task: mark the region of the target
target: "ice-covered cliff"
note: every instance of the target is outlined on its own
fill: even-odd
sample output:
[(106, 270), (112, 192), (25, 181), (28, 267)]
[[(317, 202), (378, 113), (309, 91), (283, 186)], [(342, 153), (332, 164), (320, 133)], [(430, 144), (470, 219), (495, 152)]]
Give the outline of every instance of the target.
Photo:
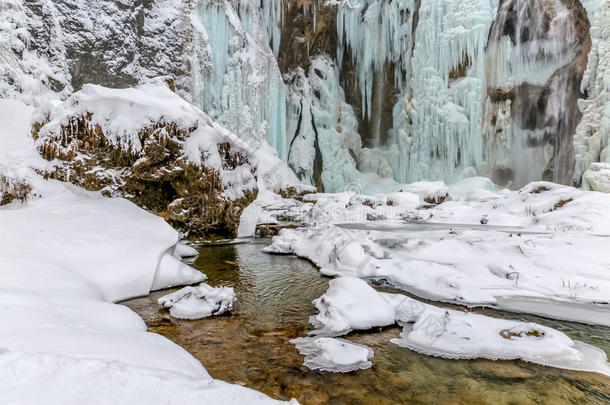
[(541, 179), (596, 188), (605, 169), (591, 163), (606, 161), (603, 117), (606, 48), (605, 16), (609, 0), (427, 0), (360, 0), (330, 1), (308, 0), (164, 0), (144, 1), (6, 0), (1, 6), (0, 95), (16, 94), (34, 103), (47, 93), (64, 98), (87, 82), (113, 87), (135, 86), (151, 76), (170, 76), (179, 94), (236, 134), (267, 141), (302, 180), (327, 191), (367, 188), (373, 182), (392, 188), (396, 183), (425, 179), (454, 181), (475, 174), (487, 176), (499, 184), (517, 186)]

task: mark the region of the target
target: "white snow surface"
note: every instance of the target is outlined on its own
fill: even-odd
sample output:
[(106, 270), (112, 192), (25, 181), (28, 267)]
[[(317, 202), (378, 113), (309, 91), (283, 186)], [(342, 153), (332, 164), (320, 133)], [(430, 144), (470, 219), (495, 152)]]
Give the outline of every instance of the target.
[(344, 339), (323, 337), (308, 337), (290, 340), (305, 357), (304, 365), (312, 370), (316, 370), (336, 372), (348, 372), (360, 369), (370, 368), (372, 364), (369, 360), (373, 355), (373, 351), (368, 347), (348, 341)]
[[(584, 191), (547, 182), (533, 183), (518, 191), (496, 190), (486, 179), (472, 178), (450, 188), (445, 203), (431, 207), (420, 205), (424, 184), (417, 184), (417, 194), (405, 192), (370, 197), (345, 193), (312, 196), (316, 203), (305, 216), (311, 227), (282, 231), (265, 250), (269, 252), (295, 254), (313, 261), (324, 275), (382, 279), (396, 287), (426, 298), (469, 306), (486, 306), (591, 324), (610, 325), (610, 252), (607, 248), (610, 242), (610, 198), (607, 194)], [(430, 194), (439, 188), (438, 183), (429, 183)]]
[(227, 287), (212, 287), (202, 282), (199, 286), (193, 287), (185, 287), (177, 291), (164, 296), (158, 299), (158, 303), (169, 309), (172, 316), (176, 318), (193, 320), (208, 317), (214, 315), (219, 315), (232, 310), (235, 299), (235, 294), (233, 288)]
[(0, 128), (0, 174), (25, 181), (33, 187), (27, 202), (16, 201), (0, 208), (0, 357), (0, 403), (38, 404), (177, 403), (260, 404), (277, 403), (261, 393), (213, 380), (199, 361), (181, 348), (159, 335), (147, 332), (145, 323), (132, 311), (114, 302), (149, 293), (156, 279), (158, 288), (165, 288), (167, 282), (186, 284), (202, 281), (201, 273), (176, 271), (178, 266), (161, 264), (172, 260), (180, 235), (160, 218), (146, 212), (125, 199), (109, 199), (64, 183), (43, 180), (33, 169), (48, 165), (37, 153), (27, 131), (31, 110), (21, 103), (2, 100), (0, 106), (11, 106), (10, 120), (22, 121), (20, 125), (5, 125), (7, 116), (3, 113)]
[[(500, 319), (456, 310), (446, 309), (421, 302), (403, 295), (378, 292), (362, 279), (346, 276), (332, 280), (328, 292), (314, 302), (320, 312), (310, 320), (317, 328), (312, 334), (327, 333), (344, 334), (352, 330), (368, 329), (372, 326), (383, 326), (397, 323), (404, 327), (400, 337), (391, 342), (424, 354), (449, 358), (480, 358), (510, 360), (517, 359), (560, 368), (597, 372), (610, 376), (610, 366), (603, 351), (587, 344), (573, 341), (564, 333), (538, 324)], [(307, 355), (306, 360), (317, 366), (327, 361), (340, 363), (342, 359), (357, 360), (356, 351), (345, 353), (346, 348), (342, 345), (304, 341), (297, 339), (297, 348)]]

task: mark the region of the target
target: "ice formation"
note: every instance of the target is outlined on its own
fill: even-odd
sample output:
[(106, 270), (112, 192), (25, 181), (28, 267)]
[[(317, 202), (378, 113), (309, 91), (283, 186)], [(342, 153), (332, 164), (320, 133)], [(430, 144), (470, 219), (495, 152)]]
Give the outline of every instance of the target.
[(265, 26), (270, 28), (274, 47), (279, 47), (278, 20), (281, 16), (281, 5), (279, 1), (263, 1), (264, 6), (261, 10), (248, 0), (232, 2), (216, 2), (209, 0), (203, 0), (198, 3), (195, 11), (191, 18), (195, 28), (201, 35), (197, 37), (193, 47), (192, 62), (192, 101), (215, 120), (239, 136), (253, 137), (259, 141), (267, 141), (277, 152), (280, 157), (285, 160), (287, 155), (285, 133), (286, 112), (285, 87), (273, 52), (269, 47), (269, 41)]
[(353, 343), (344, 339), (321, 337), (308, 337), (290, 340), (305, 357), (304, 365), (310, 369), (315, 370), (338, 372), (349, 372), (360, 369), (370, 368), (372, 364), (369, 360), (373, 355), (373, 351), (369, 348), (365, 346)]
[(339, 80), (338, 67), (327, 57), (319, 57), (312, 60), (312, 67), (307, 77), (302, 70), (297, 71), (290, 79), (294, 84), (290, 89), (288, 110), (289, 114), (288, 123), (291, 136), (288, 164), (302, 180), (322, 187), (327, 192), (342, 191), (349, 188), (350, 184), (357, 184), (361, 175), (356, 166), (357, 164), (352, 154), (360, 155), (361, 142), (357, 133), (357, 124), (352, 107), (345, 102)]
[[(551, 2), (515, 0), (504, 2), (481, 0), (392, 1), (357, 0), (327, 3), (322, 7), (336, 7), (337, 46), (335, 60), (338, 67), (334, 75), (320, 74), (319, 56), (314, 56), (308, 72), (294, 70), (286, 75), (288, 90), (286, 145), (291, 165), (301, 180), (324, 187), (325, 191), (343, 191), (355, 182), (367, 189), (367, 172), (404, 182), (426, 179), (441, 179), (452, 182), (462, 179), (465, 172), (493, 177), (499, 182), (517, 187), (542, 178), (570, 184), (574, 167), (571, 140), (579, 115), (574, 103), (580, 95), (574, 82), (578, 77), (582, 52), (587, 48), (586, 18), (579, 14), (580, 6), (569, 6), (560, 1)], [(316, 116), (312, 109), (316, 104), (328, 106), (327, 100), (334, 100), (335, 110), (342, 104), (352, 108), (346, 101), (342, 70), (348, 62), (353, 65), (356, 86), (360, 96), (361, 118), (356, 115), (345, 126), (344, 108), (332, 117)], [(332, 137), (341, 141), (341, 152), (337, 154), (337, 145), (319, 143), (320, 120), (330, 129), (336, 120), (342, 130), (354, 131), (356, 136), (338, 131)], [(381, 101), (389, 97), (395, 98), (391, 131), (381, 134)], [(342, 173), (325, 166), (333, 164), (324, 155), (336, 157), (350, 169)], [(395, 95), (383, 86), (384, 72), (391, 70)], [(358, 120), (367, 120), (371, 133), (359, 133)], [(363, 148), (357, 137), (366, 138), (371, 149)], [(315, 165), (323, 174), (314, 180)], [(530, 117), (534, 108), (538, 116), (532, 123)], [(595, 6), (587, 5), (590, 16)], [(320, 83), (327, 94), (321, 94)]]
[(610, 27), (610, 1), (584, 0), (583, 4), (587, 10), (591, 25), (592, 49), (589, 55), (588, 63), (582, 85), (583, 91), (587, 92), (589, 98), (580, 101), (580, 107), (583, 113), (583, 118), (576, 131), (574, 138), (576, 161), (574, 180), (576, 184), (582, 183), (583, 188), (606, 192), (610, 192)]
[[(517, 359), (560, 368), (589, 371), (610, 375), (610, 365), (604, 352), (592, 346), (571, 339), (560, 331), (537, 324), (500, 319), (426, 304), (401, 294), (379, 293), (361, 278), (341, 277), (331, 281), (329, 291), (315, 302), (320, 313), (312, 318), (311, 322), (316, 328), (313, 334), (333, 332), (334, 336), (344, 334), (352, 330), (367, 330), (373, 325), (383, 326), (397, 323), (404, 328), (399, 338), (392, 339), (393, 343), (424, 354), (450, 358), (481, 358), (510, 360)], [(293, 341), (306, 357), (306, 362), (318, 367), (326, 362), (336, 363), (345, 358), (355, 361), (357, 349), (347, 351), (345, 347), (323, 341), (318, 343), (313, 337)], [(360, 348), (360, 361), (365, 360), (365, 348)]]
[[(307, 216), (307, 221), (313, 226), (300, 230), (282, 230), (267, 250), (276, 253), (291, 253), (307, 258), (319, 266), (323, 274), (334, 276), (352, 276), (385, 280), (394, 286), (423, 297), (470, 306), (486, 306), (593, 324), (610, 325), (610, 313), (607, 304), (610, 288), (608, 269), (608, 196), (544, 182), (533, 183), (519, 191), (495, 190), (483, 179), (472, 179), (442, 192), (442, 201), (422, 201), (422, 195), (438, 196), (439, 183), (428, 183), (427, 193), (423, 182), (405, 192), (369, 197), (345, 193), (319, 197)], [(448, 258), (443, 252), (454, 252)], [(331, 318), (334, 312), (324, 311)]]

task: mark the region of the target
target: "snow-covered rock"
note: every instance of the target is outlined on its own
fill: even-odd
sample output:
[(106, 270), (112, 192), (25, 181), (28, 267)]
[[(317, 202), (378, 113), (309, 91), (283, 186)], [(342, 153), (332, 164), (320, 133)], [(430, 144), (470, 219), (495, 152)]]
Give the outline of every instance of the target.
[(158, 299), (158, 303), (164, 307), (169, 309), (171, 315), (176, 318), (193, 320), (208, 317), (214, 315), (219, 315), (232, 310), (235, 299), (235, 294), (233, 288), (227, 287), (212, 287), (204, 283), (194, 287), (185, 287), (177, 291), (164, 296)]
[(47, 160), (60, 159), (51, 172), (52, 177), (112, 196), (123, 196), (141, 206), (166, 217), (172, 225), (194, 234), (218, 233), (232, 236), (236, 234), (241, 212), (255, 197), (257, 192), (256, 166), (260, 157), (250, 145), (216, 124), (204, 113), (181, 98), (162, 83), (152, 82), (136, 88), (124, 89), (111, 89), (89, 84), (60, 104), (51, 103), (37, 109), (34, 135), (41, 153)]
[(315, 370), (338, 372), (348, 372), (360, 369), (370, 368), (372, 364), (369, 360), (373, 355), (373, 351), (368, 347), (345, 340), (337, 338), (317, 337), (291, 339), (291, 341), (305, 358), (304, 365), (310, 369)]
[(395, 323), (394, 308), (389, 304), (371, 287), (361, 279), (349, 277), (341, 277), (330, 281), (328, 292), (313, 302), (320, 313), (311, 317), (310, 322), (317, 328), (314, 333), (319, 334), (341, 335), (353, 330), (364, 330), (376, 327), (391, 325)]

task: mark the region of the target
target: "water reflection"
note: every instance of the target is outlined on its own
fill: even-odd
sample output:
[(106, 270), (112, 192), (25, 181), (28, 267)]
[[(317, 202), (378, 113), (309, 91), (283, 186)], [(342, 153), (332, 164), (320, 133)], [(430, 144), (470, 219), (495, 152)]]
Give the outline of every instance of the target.
[[(447, 360), (421, 355), (389, 343), (390, 339), (398, 336), (400, 329), (392, 327), (373, 333), (353, 333), (347, 339), (370, 346), (375, 352), (373, 368), (345, 374), (335, 374), (308, 370), (302, 364), (303, 358), (288, 340), (306, 335), (310, 328), (308, 318), (316, 312), (311, 301), (326, 292), (329, 279), (322, 277), (309, 262), (292, 257), (267, 255), (259, 251), (269, 241), (259, 240), (246, 244), (200, 247), (200, 255), (192, 265), (207, 274), (211, 285), (234, 286), (238, 299), (234, 312), (230, 315), (196, 321), (181, 321), (170, 318), (168, 312), (158, 310), (155, 299), (167, 292), (160, 292), (125, 303), (144, 318), (151, 331), (162, 334), (185, 348), (201, 361), (215, 378), (257, 389), (279, 399), (297, 398), (301, 404), (576, 404), (610, 404), (610, 378), (596, 374), (559, 370), (517, 361)], [(603, 347), (608, 353), (610, 346), (610, 329), (540, 319), (536, 317), (502, 313), (490, 310), (478, 310), (489, 315), (531, 320), (556, 327), (574, 338)]]

